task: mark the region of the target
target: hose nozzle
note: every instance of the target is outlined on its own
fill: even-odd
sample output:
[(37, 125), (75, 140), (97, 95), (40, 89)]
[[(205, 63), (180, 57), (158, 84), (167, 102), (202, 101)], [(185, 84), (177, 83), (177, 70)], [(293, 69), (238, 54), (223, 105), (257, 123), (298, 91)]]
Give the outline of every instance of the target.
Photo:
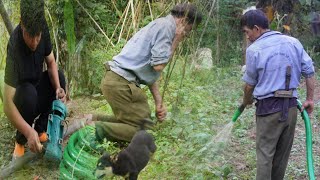
[(232, 118), (232, 121), (235, 122), (244, 110), (245, 108), (245, 107), (242, 103), (237, 109), (234, 114)]

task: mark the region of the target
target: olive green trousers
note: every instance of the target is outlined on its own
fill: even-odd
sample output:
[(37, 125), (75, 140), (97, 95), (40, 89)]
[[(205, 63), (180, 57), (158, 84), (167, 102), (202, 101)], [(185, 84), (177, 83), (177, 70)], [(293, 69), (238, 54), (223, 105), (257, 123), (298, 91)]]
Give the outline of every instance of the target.
[(256, 131), (256, 142), (257, 164), (257, 171), (256, 180), (281, 180), (284, 178), (285, 172), (287, 166), (290, 153), (293, 142), (297, 117), (297, 107), (293, 107), (289, 109), (288, 119), (284, 122), (279, 122), (282, 112), (272, 114), (265, 116), (257, 116), (256, 119), (257, 128)]
[(152, 128), (151, 112), (145, 92), (133, 82), (130, 82), (125, 79), (112, 71), (108, 70), (105, 75), (101, 83), (101, 89), (104, 96), (111, 107), (115, 117), (109, 116), (103, 116), (99, 115), (95, 117), (96, 121), (95, 125), (96, 127), (96, 135), (102, 138), (106, 137), (108, 139), (112, 140), (131, 141), (133, 136), (140, 128), (144, 121), (151, 122), (144, 125), (148, 129)]

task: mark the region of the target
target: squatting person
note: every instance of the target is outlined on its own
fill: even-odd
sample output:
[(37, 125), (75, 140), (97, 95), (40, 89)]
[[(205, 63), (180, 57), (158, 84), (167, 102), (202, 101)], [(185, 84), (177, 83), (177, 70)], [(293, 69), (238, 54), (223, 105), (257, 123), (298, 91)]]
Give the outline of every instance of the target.
[[(65, 79), (63, 73), (58, 71), (56, 62), (53, 54), (49, 31), (45, 18), (44, 9), (44, 0), (21, 0), (20, 5), (20, 22), (11, 35), (7, 47), (7, 55), (4, 82), (4, 112), (13, 125), (17, 129), (15, 147), (13, 154), (13, 159), (23, 156), (25, 150), (24, 145), (27, 143), (32, 152), (40, 152), (42, 148), (41, 142), (45, 142), (47, 139), (46, 131), (49, 111), (53, 100), (58, 98), (65, 102)], [(43, 61), (47, 66), (47, 70), (43, 72)], [(35, 120), (35, 127), (31, 127)]]

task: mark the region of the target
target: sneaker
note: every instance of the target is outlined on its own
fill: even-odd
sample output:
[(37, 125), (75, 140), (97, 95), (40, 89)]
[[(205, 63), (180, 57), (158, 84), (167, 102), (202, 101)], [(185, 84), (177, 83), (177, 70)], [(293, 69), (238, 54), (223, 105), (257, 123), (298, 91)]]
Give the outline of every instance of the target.
[(15, 143), (15, 148), (13, 154), (13, 160), (14, 160), (23, 156), (25, 151), (24, 145), (18, 144), (16, 141)]
[(38, 137), (39, 135), (39, 141), (42, 143), (46, 142), (48, 139), (47, 133), (45, 132), (41, 132), (43, 133), (39, 133)]

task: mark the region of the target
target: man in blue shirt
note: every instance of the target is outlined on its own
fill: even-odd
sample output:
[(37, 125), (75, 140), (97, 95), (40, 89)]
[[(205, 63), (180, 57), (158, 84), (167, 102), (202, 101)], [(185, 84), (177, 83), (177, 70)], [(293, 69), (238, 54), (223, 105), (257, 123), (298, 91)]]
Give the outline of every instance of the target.
[(194, 5), (185, 3), (176, 5), (171, 11), (171, 14), (165, 17), (157, 19), (151, 22), (134, 35), (127, 43), (119, 54), (114, 57), (112, 61), (106, 62), (106, 72), (105, 77), (101, 83), (101, 88), (103, 93), (111, 107), (115, 116), (110, 118), (103, 116), (94, 116), (92, 120), (98, 120), (95, 124), (97, 137), (118, 140), (129, 141), (144, 122), (148, 121), (151, 123), (146, 123), (146, 127), (150, 128), (153, 123), (151, 120), (151, 113), (146, 94), (140, 87), (140, 84), (147, 85), (152, 93), (155, 102), (156, 116), (161, 123), (166, 117), (167, 111), (160, 94), (157, 81), (163, 69), (169, 61), (178, 45), (190, 31), (200, 23), (202, 18)]
[(307, 96), (306, 100), (303, 104), (303, 110), (305, 107), (309, 114), (312, 113), (314, 106), (313, 98), (314, 86), (314, 68), (312, 60), (306, 52), (301, 44), (297, 39), (282, 34), (278, 32), (269, 30), (267, 16), (260, 10), (250, 10), (241, 17), (241, 26), (247, 37), (252, 43), (246, 50), (246, 71), (243, 77), (243, 81), (245, 81), (243, 105), (247, 106), (253, 103), (253, 97), (257, 100), (256, 107), (256, 122), (257, 126), (256, 131), (257, 173), (256, 179), (260, 180), (277, 179), (283, 179), (288, 161), (294, 137), (295, 128), (297, 117), (297, 88), (299, 85), (301, 75), (305, 77), (307, 92)]

